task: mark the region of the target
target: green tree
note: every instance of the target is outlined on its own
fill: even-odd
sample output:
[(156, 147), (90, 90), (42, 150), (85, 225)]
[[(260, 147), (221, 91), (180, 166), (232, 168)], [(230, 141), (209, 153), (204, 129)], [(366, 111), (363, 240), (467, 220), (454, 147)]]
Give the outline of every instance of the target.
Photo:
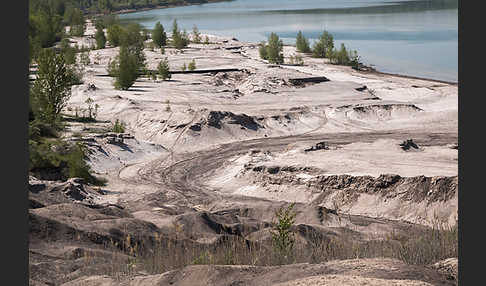
[(190, 42), (189, 36), (187, 31), (184, 29), (181, 35), (182, 41), (182, 43), (183, 47), (187, 47)]
[(46, 49), (39, 53), (38, 61), (38, 71), (36, 79), (31, 89), (31, 99), (36, 110), (36, 118), (38, 118), (42, 121), (53, 125), (57, 123), (60, 118), (61, 112), (66, 105), (71, 95), (71, 86), (73, 82), (74, 73), (66, 63), (63, 54), (57, 55), (52, 49)]
[(296, 45), (297, 51), (305, 53), (309, 53), (311, 51), (308, 40), (304, 37), (301, 31), (299, 31), (296, 38)]
[(201, 43), (201, 35), (196, 25), (194, 25), (193, 28), (192, 35), (193, 33), (192, 39), (193, 37), (193, 42), (197, 43)]
[(70, 32), (69, 30), (70, 35), (75, 36), (83, 36), (83, 35), (85, 31), (85, 21), (83, 12), (80, 9), (76, 8), (71, 8), (66, 11), (65, 16), (65, 20), (70, 27)]
[(329, 32), (325, 31), (320, 35), (320, 36), (317, 42), (314, 43), (312, 51), (313, 56), (317, 58), (328, 58), (333, 50), (334, 46), (334, 42), (333, 37)]
[(110, 12), (113, 8), (113, 6), (110, 0), (98, 0), (98, 8), (102, 11), (106, 12)]
[(357, 70), (359, 69), (361, 64), (360, 57), (357, 52), (356, 50), (352, 50), (354, 51), (350, 51), (349, 56), (350, 60), (350, 64), (353, 68)]
[(45, 9), (37, 12), (29, 17), (30, 23), (29, 22), (31, 36), (34, 40), (38, 41), (43, 48), (50, 47), (58, 40), (61, 38), (62, 33), (63, 29), (62, 22), (62, 16), (52, 13), (50, 9)]
[(75, 63), (76, 61), (76, 48), (71, 46), (70, 43), (69, 39), (65, 38), (60, 42), (60, 50), (64, 57), (66, 64), (71, 65)]
[(101, 49), (105, 48), (106, 43), (106, 39), (104, 31), (102, 26), (97, 26), (96, 29), (95, 37), (96, 41), (96, 45), (97, 49)]
[(278, 209), (275, 213), (272, 230), (271, 230), (273, 250), (276, 255), (277, 261), (278, 264), (289, 263), (293, 263), (291, 262), (295, 241), (294, 235), (291, 229), (295, 222), (296, 213), (293, 210), (295, 203), (293, 203), (286, 208), (283, 207)]
[(125, 128), (126, 124), (118, 119), (116, 119), (116, 120), (112, 125), (112, 132), (119, 133), (123, 133), (125, 132)]
[(152, 39), (155, 45), (160, 48), (166, 45), (167, 38), (166, 33), (164, 29), (163, 25), (161, 25), (159, 21), (155, 25), (154, 29), (152, 32)]
[(342, 42), (341, 45), (340, 50), (338, 50), (334, 49), (330, 57), (330, 61), (332, 64), (343, 65), (350, 65), (351, 61), (349, 54), (344, 44)]
[(122, 35), (121, 41), (123, 45), (127, 46), (130, 51), (130, 53), (135, 55), (137, 60), (137, 65), (139, 70), (146, 70), (146, 59), (144, 51), (144, 42), (142, 34), (141, 35), (142, 30), (140, 25), (136, 23), (128, 24), (125, 31)]
[(123, 90), (128, 90), (135, 82), (139, 75), (139, 68), (137, 55), (130, 50), (128, 46), (121, 46), (117, 57), (114, 61), (109, 63), (109, 73), (115, 76), (115, 80), (114, 84), (115, 88)]
[(266, 47), (266, 54), (267, 60), (271, 63), (280, 64), (284, 62), (283, 51), (283, 43), (279, 38), (277, 34), (272, 32), (269, 37), (268, 40), (268, 44)]
[(120, 45), (135, 46), (139, 46), (143, 48), (144, 41), (142, 33), (142, 27), (137, 23), (129, 23), (123, 30), (123, 31), (120, 36)]
[(112, 45), (114, 47), (119, 46), (121, 43), (121, 36), (123, 32), (123, 30), (121, 26), (117, 24), (116, 24), (109, 26), (107, 29), (107, 39), (111, 46)]
[(181, 33), (178, 26), (176, 19), (175, 18), (173, 22), (172, 33), (172, 42), (173, 46), (177, 49), (182, 49), (186, 47), (187, 47), (188, 43), (187, 33), (184, 31), (184, 33)]
[(267, 52), (266, 43), (263, 41), (259, 43), (259, 52), (260, 58), (267, 60), (268, 59), (267, 54)]
[(158, 72), (160, 76), (161, 76), (163, 80), (169, 79), (171, 78), (171, 74), (169, 71), (169, 64), (167, 58), (165, 58), (159, 62), (158, 67)]

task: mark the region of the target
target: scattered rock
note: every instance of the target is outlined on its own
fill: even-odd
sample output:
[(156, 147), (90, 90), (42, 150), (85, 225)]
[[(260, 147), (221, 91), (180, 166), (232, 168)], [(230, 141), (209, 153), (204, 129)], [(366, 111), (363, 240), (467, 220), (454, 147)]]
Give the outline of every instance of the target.
[(447, 148), (458, 150), (458, 144), (450, 144), (446, 146), (449, 147)]
[(304, 150), (306, 152), (310, 151), (323, 150), (329, 150), (329, 148), (326, 143), (326, 142), (322, 141), (324, 142), (320, 142), (313, 146), (309, 148)]
[(96, 88), (95, 84), (88, 84), (87, 87), (87, 91), (93, 91), (97, 90), (97, 86)]
[(415, 143), (414, 143), (412, 139), (407, 139), (409, 140), (404, 141), (400, 144), (401, 148), (406, 151), (410, 149), (410, 148), (419, 149), (418, 145)]

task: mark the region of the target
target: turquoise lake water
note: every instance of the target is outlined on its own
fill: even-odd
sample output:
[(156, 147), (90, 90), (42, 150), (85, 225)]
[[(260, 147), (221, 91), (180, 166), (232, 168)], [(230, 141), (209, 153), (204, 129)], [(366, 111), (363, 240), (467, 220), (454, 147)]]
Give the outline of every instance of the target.
[(364, 63), (371, 64), (380, 71), (457, 82), (458, 76), (458, 0), (426, 0), (411, 1), (389, 0), (236, 0), (226, 2), (144, 11), (119, 15), (122, 21), (134, 21), (151, 30), (159, 20), (167, 32), (171, 30), (172, 22), (176, 18), (180, 28), (191, 32), (194, 24), (203, 33), (234, 37), (242, 41), (259, 42), (266, 39), (271, 32), (276, 32), (285, 44), (294, 44), (296, 35), (300, 29), (312, 43), (324, 29), (332, 33), (337, 47), (343, 42), (346, 47), (357, 51)]

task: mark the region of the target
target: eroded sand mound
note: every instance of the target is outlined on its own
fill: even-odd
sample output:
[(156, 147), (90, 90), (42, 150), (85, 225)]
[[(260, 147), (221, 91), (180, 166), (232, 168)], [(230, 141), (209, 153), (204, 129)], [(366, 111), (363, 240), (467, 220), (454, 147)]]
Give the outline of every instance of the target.
[(342, 211), (351, 214), (365, 214), (372, 217), (385, 217), (391, 219), (399, 219), (432, 226), (437, 224), (454, 225), (457, 220), (458, 180), (457, 176), (448, 177), (444, 176), (426, 177), (427, 176), (402, 177), (396, 174), (384, 174), (377, 177), (369, 176), (335, 175), (320, 175), (318, 168), (287, 166), (271, 166), (246, 164), (243, 170), (235, 176), (248, 182), (251, 187), (237, 189), (239, 194), (277, 198), (294, 201), (297, 195), (303, 202), (309, 202)]

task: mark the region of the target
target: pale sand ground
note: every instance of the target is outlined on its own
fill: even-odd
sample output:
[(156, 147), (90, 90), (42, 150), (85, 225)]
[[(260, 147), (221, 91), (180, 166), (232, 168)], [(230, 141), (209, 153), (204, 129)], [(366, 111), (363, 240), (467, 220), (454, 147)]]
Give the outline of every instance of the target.
[[(130, 185), (129, 178), (137, 178), (139, 170), (158, 157), (217, 148), (221, 144), (266, 137), (297, 135), (322, 135), (347, 132), (389, 132), (395, 136), (362, 142), (359, 136), (345, 144), (334, 144), (329, 150), (306, 153), (302, 150), (315, 144), (317, 140), (297, 141), (262, 161), (263, 165), (308, 166), (322, 169), (321, 175), (345, 174), (378, 176), (382, 174), (398, 174), (402, 176), (456, 176), (458, 171), (458, 151), (445, 144), (434, 146), (421, 146), (421, 150), (405, 152), (398, 145), (401, 141), (412, 138), (414, 133), (446, 133), (457, 137), (458, 121), (457, 117), (458, 95), (457, 85), (378, 74), (357, 72), (348, 67), (325, 64), (323, 60), (304, 56), (305, 66), (291, 66), (271, 67), (259, 58), (257, 47), (253, 44), (234, 41), (229, 38), (210, 36), (210, 41), (219, 43), (207, 45), (192, 44), (182, 53), (168, 47), (164, 56), (158, 51), (145, 50), (148, 68), (155, 69), (162, 57), (168, 57), (171, 69), (178, 70), (184, 64), (195, 58), (198, 69), (245, 67), (251, 73), (246, 80), (234, 82), (224, 80), (230, 85), (214, 86), (215, 77), (202, 74), (174, 74), (170, 81), (152, 80), (141, 77), (127, 92), (113, 89), (113, 78), (97, 76), (105, 73), (108, 61), (116, 56), (118, 48), (90, 51), (91, 64), (86, 69), (85, 84), (95, 84), (97, 91), (87, 91), (86, 85), (74, 87), (69, 108), (86, 107), (85, 101), (89, 96), (100, 106), (98, 119), (112, 121), (120, 119), (127, 123), (128, 131), (137, 138), (131, 146), (137, 150), (128, 155), (115, 147), (110, 156), (96, 155), (92, 161), (93, 168), (109, 178), (108, 189), (116, 190), (115, 195), (103, 198), (114, 201), (125, 195), (133, 200), (138, 192), (147, 193), (151, 188), (140, 184)], [(245, 155), (239, 155), (220, 168), (212, 171), (205, 180), (207, 186), (240, 194), (290, 201), (306, 201), (312, 199), (298, 192), (287, 191), (272, 195), (238, 177), (243, 165), (255, 159)], [(187, 128), (193, 124), (206, 120), (210, 111), (221, 111), (263, 118), (259, 123), (266, 127), (255, 130), (241, 129), (239, 125), (225, 124), (219, 129), (202, 125), (201, 131), (195, 132)], [(301, 88), (281, 86), (276, 79), (300, 78), (308, 76), (326, 76), (330, 81)], [(295, 48), (287, 46), (283, 50), (286, 57), (295, 53)], [(241, 46), (241, 54), (223, 48)], [(374, 93), (354, 90), (365, 85)], [(243, 94), (237, 97), (230, 91), (238, 87)], [(74, 39), (87, 45), (90, 40), (84, 37)], [(94, 28), (89, 24), (86, 35), (94, 35)], [(253, 92), (265, 87), (272, 92)], [(304, 172), (298, 176), (312, 176)], [(159, 146), (155, 152), (153, 143)], [(371, 100), (376, 95), (380, 100)]]

